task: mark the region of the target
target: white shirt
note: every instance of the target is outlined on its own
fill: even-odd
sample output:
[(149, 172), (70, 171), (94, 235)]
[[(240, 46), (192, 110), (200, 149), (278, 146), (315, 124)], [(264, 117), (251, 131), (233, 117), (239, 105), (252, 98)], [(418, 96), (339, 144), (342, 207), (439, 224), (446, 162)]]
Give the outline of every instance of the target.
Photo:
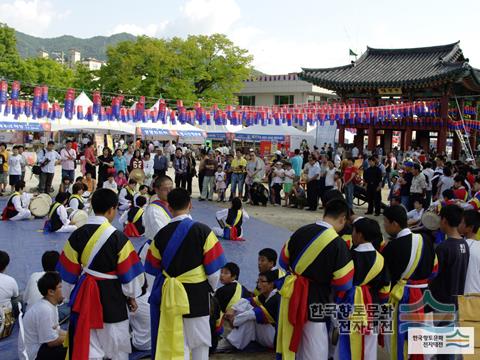
[(272, 184), (282, 184), (283, 182), (284, 175), (285, 173), (283, 169), (279, 169), (275, 168), (274, 167), (273, 172)]
[(439, 180), (441, 183), (439, 198), (442, 199), (443, 199), (443, 194), (442, 196), (443, 191), (447, 190), (452, 188), (454, 184), (454, 180), (452, 176), (449, 177), (442, 175)]
[(50, 160), (49, 161), (46, 165), (41, 168), (42, 172), (47, 173), (54, 174), (55, 172), (55, 165), (56, 161), (60, 160), (61, 158), (59, 154), (54, 150), (50, 151), (46, 151), (45, 155), (43, 158), (42, 162), (46, 159)]
[(21, 195), (19, 196), (14, 196), (12, 199), (12, 203), (16, 211), (19, 212), (23, 211), (25, 209), (22, 206), (22, 197)]
[(42, 299), (43, 297), (40, 292), (38, 288), (38, 280), (46, 273), (42, 271), (43, 272), (34, 272), (30, 277), (27, 283), (23, 296), (23, 303), (27, 305), (29, 309), (38, 301)]
[(0, 273), (0, 306), (3, 306), (7, 308), (12, 308), (11, 299), (16, 297), (19, 295), (18, 284), (14, 278), (6, 274)]
[(144, 172), (146, 176), (153, 176), (154, 172), (154, 160), (152, 159), (148, 159), (150, 160), (144, 160)]
[(359, 150), (356, 146), (354, 148), (353, 146), (352, 153), (352, 157), (356, 158), (357, 156), (358, 158)]
[[(216, 218), (219, 220), (223, 220), (225, 221), (228, 216), (228, 210), (230, 209), (223, 209), (216, 212)], [(243, 220), (248, 220), (249, 218), (249, 216), (245, 209), (241, 209), (242, 213)]]
[(480, 241), (472, 239), (465, 239), (469, 247), (470, 253), (467, 271), (465, 283), (464, 294), (472, 293), (480, 293)]
[(70, 223), (70, 219), (69, 221), (67, 211), (64, 205), (60, 205), (56, 210), (56, 212), (60, 219), (63, 225), (69, 225)]
[(118, 191), (118, 187), (115, 181), (109, 182), (111, 181), (106, 181), (104, 182), (103, 183), (103, 188), (107, 188), (112, 190), (117, 193)]
[(60, 154), (62, 162), (62, 169), (67, 170), (74, 170), (75, 168), (75, 164), (74, 160), (70, 160), (68, 156), (70, 155), (72, 158), (76, 159), (77, 155), (75, 150), (73, 149), (68, 150), (65, 148), (61, 150)]
[(340, 166), (341, 160), (341, 156), (337, 153), (335, 156), (334, 160), (334, 164), (336, 168), (339, 168)]
[(325, 184), (325, 186), (334, 186), (335, 182), (335, 175), (336, 169), (334, 168), (330, 169), (329, 167), (326, 171)]
[(8, 158), (9, 171), (9, 175), (21, 175), (22, 173), (22, 165), (23, 159), (22, 155), (18, 154), (16, 155), (10, 155), (9, 160)]
[(149, 204), (146, 209), (143, 216), (143, 221), (145, 228), (145, 232), (144, 234), (147, 239), (153, 240), (158, 231), (170, 222), (170, 218), (167, 215), (164, 210), (157, 205), (153, 204)]
[(353, 250), (359, 252), (363, 252), (376, 251), (372, 244), (373, 243), (368, 242), (367, 243), (363, 243), (356, 246)]
[(74, 210), (78, 210), (79, 208), (79, 200), (76, 198), (72, 198), (69, 202), (69, 208), (70, 208)]
[(127, 194), (129, 194), (126, 189), (125, 187), (121, 189), (119, 195), (119, 202), (121, 205), (125, 205), (126, 204), (131, 203), (131, 201), (126, 199)]
[(407, 217), (409, 220), (420, 221), (422, 216), (424, 212), (424, 211), (423, 207), (420, 211), (418, 211), (415, 209), (412, 210), (407, 213)]
[(59, 324), (57, 307), (43, 298), (33, 305), (25, 314), (23, 319), (25, 342), (24, 343), (29, 359), (35, 359), (41, 345), (56, 340), (59, 336)]
[(319, 166), (318, 162), (316, 162), (312, 165), (309, 164), (307, 176), (308, 176), (308, 181), (312, 180), (314, 177), (316, 181), (320, 177), (316, 176), (320, 174), (320, 164)]
[(293, 180), (295, 176), (296, 175), (294, 170), (292, 168), (288, 170), (283, 171), (285, 176), (284, 179), (284, 183), (287, 184), (293, 184)]
[(428, 176), (427, 185), (427, 191), (431, 191), (432, 189), (432, 180), (434, 176), (434, 172), (433, 169), (429, 168), (427, 168), (422, 171), (422, 172), (426, 177), (427, 178)]

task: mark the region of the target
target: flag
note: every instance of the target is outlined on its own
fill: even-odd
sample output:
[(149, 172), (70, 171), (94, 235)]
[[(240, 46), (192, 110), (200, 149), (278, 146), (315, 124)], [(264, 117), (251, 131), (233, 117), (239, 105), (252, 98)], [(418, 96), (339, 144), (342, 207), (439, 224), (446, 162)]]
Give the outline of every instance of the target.
[(357, 54), (351, 49), (349, 49), (349, 56), (357, 56)]

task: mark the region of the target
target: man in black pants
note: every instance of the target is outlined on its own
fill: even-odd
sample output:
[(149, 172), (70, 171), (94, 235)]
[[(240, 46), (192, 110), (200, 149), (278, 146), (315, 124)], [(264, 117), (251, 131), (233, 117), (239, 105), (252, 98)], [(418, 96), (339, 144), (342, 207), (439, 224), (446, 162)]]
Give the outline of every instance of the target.
[(317, 210), (319, 195), (319, 184), (320, 170), (320, 166), (317, 161), (313, 155), (309, 155), (309, 161), (307, 169), (307, 196), (308, 210), (313, 211)]
[(370, 157), (368, 163), (369, 161), (369, 167), (365, 170), (364, 175), (364, 180), (366, 185), (367, 195), (368, 209), (366, 215), (372, 214), (375, 209), (375, 216), (380, 215), (381, 207), (381, 188), (382, 178), (383, 178), (381, 169), (377, 166), (375, 157)]

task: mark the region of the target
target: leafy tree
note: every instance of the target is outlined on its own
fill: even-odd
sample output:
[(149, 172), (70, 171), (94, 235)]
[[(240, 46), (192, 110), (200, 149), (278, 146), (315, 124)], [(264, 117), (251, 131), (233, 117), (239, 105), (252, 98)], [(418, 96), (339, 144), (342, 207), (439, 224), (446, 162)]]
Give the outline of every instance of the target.
[(98, 77), (95, 71), (91, 71), (86, 65), (79, 63), (75, 65), (74, 74), (73, 87), (79, 90), (83, 90), (87, 93), (89, 93), (96, 89), (98, 85)]

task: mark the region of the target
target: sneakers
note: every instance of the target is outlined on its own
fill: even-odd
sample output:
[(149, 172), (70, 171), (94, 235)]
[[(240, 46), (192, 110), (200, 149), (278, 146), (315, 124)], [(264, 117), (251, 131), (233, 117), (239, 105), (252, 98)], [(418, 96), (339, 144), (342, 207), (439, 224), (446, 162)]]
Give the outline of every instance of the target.
[(216, 350), (216, 352), (225, 353), (229, 353), (234, 352), (237, 350), (226, 338), (222, 338), (218, 343)]

